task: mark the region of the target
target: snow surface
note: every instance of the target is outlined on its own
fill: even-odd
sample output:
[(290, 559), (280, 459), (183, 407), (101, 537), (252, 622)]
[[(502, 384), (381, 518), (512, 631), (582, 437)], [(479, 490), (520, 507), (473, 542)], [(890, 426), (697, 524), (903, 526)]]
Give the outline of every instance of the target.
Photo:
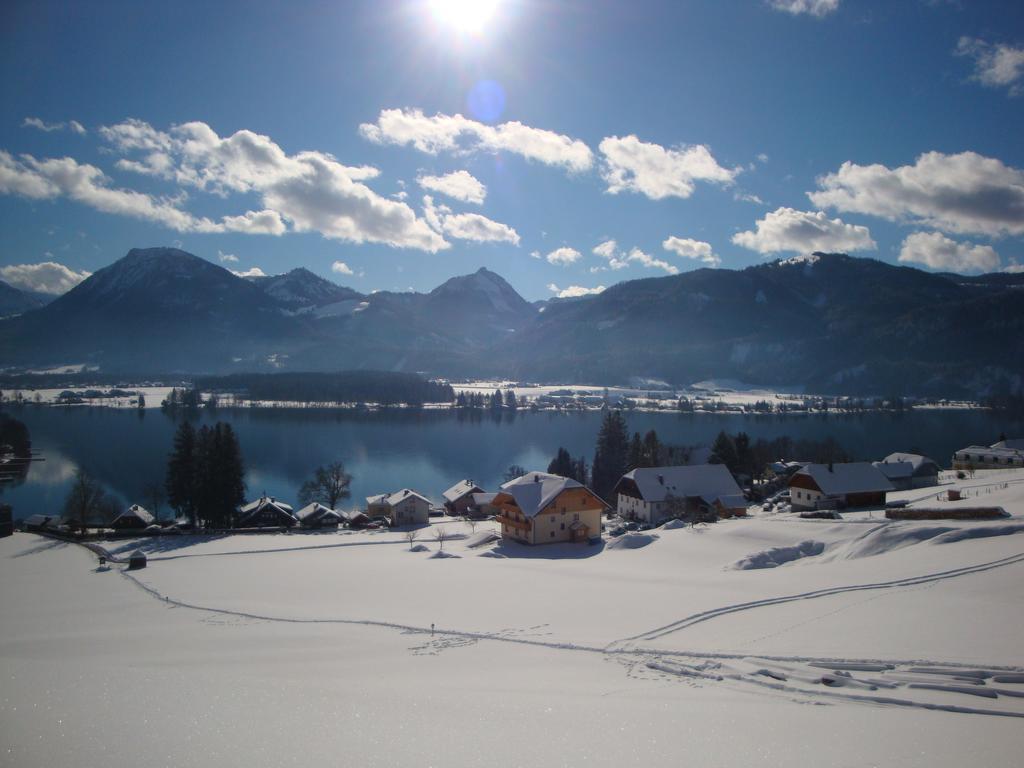
[[(480, 540), (490, 525), (449, 522), (442, 565), (430, 528), (419, 533), (431, 555), (411, 556), (404, 533), (387, 531), (206, 537), (185, 535), (111, 542), (115, 556), (141, 547), (150, 560), (147, 569), (128, 573), (120, 563), (103, 572), (85, 548), (25, 533), (0, 541), (0, 651), (2, 764), (99, 766), (356, 764), (361, 765), (716, 765), (1015, 765), (1024, 744), (1024, 593), (1024, 471), (1005, 471), (959, 482), (960, 486), (1013, 515), (1001, 521), (889, 521), (857, 514), (842, 520), (803, 520), (791, 515), (768, 515), (642, 534), (642, 548), (566, 545), (536, 547)], [(772, 553), (777, 567), (744, 569), (730, 567)], [(938, 488), (903, 492), (933, 509)]]

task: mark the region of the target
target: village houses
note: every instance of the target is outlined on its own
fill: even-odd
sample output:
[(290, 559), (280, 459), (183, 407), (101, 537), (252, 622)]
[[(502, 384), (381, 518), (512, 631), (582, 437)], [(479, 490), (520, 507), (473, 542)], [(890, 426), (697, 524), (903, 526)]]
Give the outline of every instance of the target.
[(392, 527), (414, 525), (424, 525), (428, 523), (431, 504), (430, 500), (418, 493), (410, 489), (402, 489), (393, 493), (367, 497), (367, 514), (370, 518), (379, 517), (386, 517)]
[(726, 466), (721, 464), (697, 465), (638, 468), (623, 475), (614, 488), (617, 499), (617, 512), (621, 517), (655, 525), (674, 515), (687, 515), (698, 511), (715, 513), (722, 518), (746, 514), (747, 503), (740, 488)]
[(600, 537), (602, 514), (608, 505), (589, 489), (575, 480), (542, 472), (531, 472), (503, 484), (491, 503), (498, 511), (497, 520), (501, 526), (502, 536), (522, 543), (535, 544), (570, 542), (586, 542)]

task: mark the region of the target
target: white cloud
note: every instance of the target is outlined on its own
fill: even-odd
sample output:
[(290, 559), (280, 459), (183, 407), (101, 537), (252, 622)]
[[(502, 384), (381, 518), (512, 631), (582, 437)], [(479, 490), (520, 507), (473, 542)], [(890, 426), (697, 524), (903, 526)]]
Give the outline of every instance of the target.
[(289, 155), (268, 137), (243, 129), (223, 139), (204, 122), (180, 124), (165, 133), (140, 120), (128, 120), (120, 124), (101, 128), (101, 134), (121, 153), (144, 153), (141, 160), (126, 158), (118, 164), (123, 169), (169, 179), (181, 184), (224, 196), (234, 193), (257, 193), (267, 210), (224, 219), (221, 230), (282, 235), (289, 227), (296, 232), (318, 232), (325, 237), (358, 243), (369, 242), (436, 252), (450, 246), (403, 202), (383, 197), (362, 183), (379, 175), (377, 168), (344, 166), (329, 154), (311, 151)]
[(1017, 274), (1024, 273), (1024, 264), (1021, 264), (1014, 261), (1007, 265), (1003, 270), (1003, 272)]
[(759, 205), (765, 205), (764, 201), (756, 194), (739, 192), (734, 192), (733, 199), (737, 201), (748, 202)]
[(602, 172), (609, 193), (616, 194), (624, 191), (645, 194), (649, 199), (659, 200), (670, 196), (688, 198), (694, 192), (696, 180), (729, 185), (741, 169), (730, 170), (720, 166), (705, 145), (674, 148), (666, 148), (656, 144), (641, 141), (634, 134), (624, 137), (606, 137), (598, 146), (604, 157)]
[(238, 257), (232, 254), (224, 253), (218, 249), (218, 258), (220, 262), (225, 263), (236, 263), (239, 261)]
[(633, 263), (638, 263), (647, 268), (660, 269), (672, 275), (678, 274), (679, 269), (666, 261), (656, 258), (634, 247), (626, 257), (626, 261)]
[(486, 195), (486, 187), (477, 179), (465, 170), (460, 170), (441, 176), (422, 176), (417, 178), (417, 182), (422, 188), (439, 193), (460, 201), (479, 205), (484, 203)]
[(974, 60), (974, 70), (973, 79), (988, 87), (1007, 87), (1011, 95), (1019, 95), (1021, 91), (1021, 82), (1024, 78), (1024, 48), (1019, 48), (1004, 44), (993, 44), (980, 39), (965, 36), (960, 38), (955, 54), (961, 56), (968, 56)]
[(436, 154), (443, 151), (453, 153), (478, 151), (515, 153), (527, 159), (562, 168), (573, 173), (590, 169), (593, 163), (593, 154), (584, 142), (550, 131), (531, 127), (515, 121), (492, 126), (457, 115), (437, 114), (429, 118), (420, 109), (389, 109), (381, 111), (376, 122), (362, 124), (359, 130), (363, 137), (378, 144), (411, 145), (421, 152)]
[(1024, 234), (1024, 171), (1004, 165), (1000, 160), (969, 152), (951, 155), (930, 151), (918, 157), (914, 165), (890, 169), (880, 164), (861, 166), (846, 161), (836, 172), (818, 179), (819, 191), (808, 193), (812, 203), (821, 208), (830, 207), (842, 211), (874, 215), (894, 221), (909, 221), (952, 233), (998, 236)]
[(22, 127), (30, 127), (48, 133), (67, 129), (72, 131), (77, 134), (82, 135), (87, 132), (84, 126), (76, 120), (71, 120), (67, 122), (48, 123), (37, 117), (27, 117), (23, 119)]
[(608, 262), (607, 266), (594, 267), (590, 268), (592, 272), (600, 272), (606, 269), (624, 269), (629, 266), (624, 255), (618, 249), (618, 244), (612, 240), (607, 240), (594, 246), (593, 254), (600, 257)]
[(732, 236), (732, 242), (743, 247), (765, 254), (789, 251), (805, 254), (815, 251), (834, 251), (845, 252), (873, 250), (876, 246), (867, 227), (848, 224), (838, 219), (829, 219), (824, 212), (806, 212), (784, 207), (769, 213), (756, 222), (756, 231), (744, 231)]
[(550, 282), (547, 287), (549, 291), (555, 293), (557, 298), (573, 298), (590, 295), (596, 295), (601, 293), (605, 290), (605, 286), (601, 285), (593, 288), (587, 288), (582, 286), (572, 285), (562, 289), (555, 284)]
[(75, 271), (59, 263), (49, 261), (35, 264), (11, 265), (0, 267), (0, 279), (19, 289), (54, 295), (63, 294), (90, 276), (88, 271)]
[(827, 16), (837, 10), (840, 4), (840, 0), (769, 0), (769, 4), (776, 10), (795, 15), (805, 14), (820, 18)]
[(518, 246), (520, 240), (518, 233), (511, 227), (478, 214), (470, 213), (454, 214), (448, 206), (435, 204), (431, 196), (427, 195), (423, 197), (424, 211), (424, 219), (435, 232), (446, 234), (453, 238), (478, 242), (508, 242)]
[(244, 271), (239, 271), (231, 270), (233, 274), (241, 278), (262, 277), (266, 277), (266, 273), (259, 267), (253, 267)]
[(904, 239), (898, 256), (899, 261), (923, 264), (932, 269), (960, 273), (997, 271), (1001, 266), (1001, 260), (997, 252), (991, 247), (957, 242), (937, 232), (915, 232)]
[(541, 254), (539, 250), (534, 250), (529, 253), (531, 258), (537, 259), (541, 259)]
[(662, 244), (663, 248), (685, 258), (696, 260), (713, 267), (721, 266), (721, 258), (713, 252), (712, 246), (706, 242), (692, 239), (669, 236)]
[(332, 271), (339, 274), (351, 276), (354, 275), (354, 271), (343, 261), (334, 261), (331, 267)]
[(569, 247), (560, 247), (548, 253), (545, 258), (551, 264), (561, 266), (568, 266), (579, 260), (583, 256), (580, 252), (573, 248)]

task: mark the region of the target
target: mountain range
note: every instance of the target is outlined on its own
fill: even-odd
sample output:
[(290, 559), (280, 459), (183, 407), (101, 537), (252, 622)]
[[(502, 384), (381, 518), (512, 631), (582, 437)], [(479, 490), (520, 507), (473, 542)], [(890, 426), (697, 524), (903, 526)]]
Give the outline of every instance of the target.
[(36, 309), (45, 305), (51, 297), (35, 292), (23, 290), (15, 287), (4, 281), (0, 280), (0, 318), (12, 317), (33, 309)]
[(683, 384), (709, 378), (730, 378), (771, 386), (804, 386), (808, 391), (853, 394), (909, 393), (966, 396), (1019, 387), (1024, 379), (1024, 275), (1003, 273), (968, 277), (933, 273), (840, 254), (815, 254), (737, 270), (701, 269), (677, 275), (622, 282), (597, 295), (529, 304), (500, 276), (486, 269), (451, 279), (429, 293), (359, 293), (299, 268), (280, 276), (245, 278), (178, 249), (136, 249), (48, 304), (0, 321), (0, 356), (10, 368), (85, 363), (109, 372), (163, 374), (249, 371), (372, 369), (416, 371), (444, 377), (488, 376), (533, 381), (614, 384), (641, 377)]

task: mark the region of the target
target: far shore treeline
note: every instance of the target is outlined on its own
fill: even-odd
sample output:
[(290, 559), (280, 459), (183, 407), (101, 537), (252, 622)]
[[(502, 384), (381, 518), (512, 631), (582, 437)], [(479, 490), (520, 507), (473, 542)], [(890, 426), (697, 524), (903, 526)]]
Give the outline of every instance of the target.
[(220, 376), (197, 377), (194, 381), (195, 388), (205, 391), (243, 393), (250, 399), (298, 402), (341, 403), (374, 403), (384, 405), (438, 403), (451, 403), (456, 395), (449, 384), (428, 380), (418, 374), (367, 370), (330, 373), (243, 373)]

